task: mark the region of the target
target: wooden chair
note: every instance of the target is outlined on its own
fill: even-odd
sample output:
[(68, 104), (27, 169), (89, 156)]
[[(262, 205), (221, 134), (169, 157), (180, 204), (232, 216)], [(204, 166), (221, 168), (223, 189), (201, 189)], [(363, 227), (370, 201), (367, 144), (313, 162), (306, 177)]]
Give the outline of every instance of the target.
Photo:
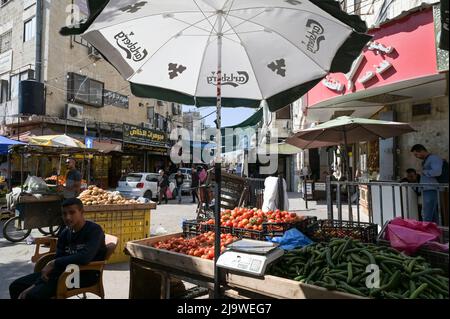
[[(99, 279), (97, 283), (89, 287), (73, 289), (68, 289), (66, 285), (66, 279), (72, 273), (68, 272), (62, 273), (58, 279), (58, 282), (56, 295), (56, 299), (65, 299), (82, 294), (86, 299), (86, 293), (91, 293), (97, 295), (104, 300), (103, 271), (105, 263), (115, 251), (118, 243), (118, 238), (114, 236), (106, 234), (105, 237), (105, 242), (107, 251), (104, 261), (97, 261), (84, 265), (79, 266), (80, 272), (90, 270), (98, 271), (100, 274)], [(51, 237), (45, 237), (35, 239), (36, 246), (35, 253), (32, 258), (32, 260), (35, 264), (34, 271), (39, 273), (51, 260), (55, 259), (56, 252), (57, 238)], [(49, 245), (50, 248), (48, 252), (42, 253), (39, 251), (41, 245)]]

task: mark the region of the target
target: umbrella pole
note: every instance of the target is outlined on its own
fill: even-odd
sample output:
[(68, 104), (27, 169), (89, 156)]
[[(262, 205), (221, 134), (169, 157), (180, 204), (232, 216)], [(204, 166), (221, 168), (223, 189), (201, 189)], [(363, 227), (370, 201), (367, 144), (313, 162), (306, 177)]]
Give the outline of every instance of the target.
[[(346, 162), (347, 170), (346, 168), (347, 181), (350, 182), (353, 180), (350, 166), (350, 162), (348, 154), (348, 147), (347, 134), (345, 126), (344, 126), (343, 130), (344, 140), (344, 157)], [(349, 220), (351, 221), (353, 220), (352, 203), (351, 199), (352, 191), (351, 193), (352, 187), (350, 184), (348, 184), (347, 191), (348, 212), (349, 216)]]
[(218, 44), (217, 79), (217, 132), (215, 168), (216, 195), (215, 202), (215, 240), (214, 279), (214, 298), (217, 299), (221, 298), (220, 285), (220, 268), (216, 265), (221, 251), (220, 224), (221, 220), (220, 216), (221, 180), (221, 146), (222, 142), (221, 129), (221, 92), (222, 70), (222, 12), (218, 12), (218, 20), (217, 18), (218, 26)]

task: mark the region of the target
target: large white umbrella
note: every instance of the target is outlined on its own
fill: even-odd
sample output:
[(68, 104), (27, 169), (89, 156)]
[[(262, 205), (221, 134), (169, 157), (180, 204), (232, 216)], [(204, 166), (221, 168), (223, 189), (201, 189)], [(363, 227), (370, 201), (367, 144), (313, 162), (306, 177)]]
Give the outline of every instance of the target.
[[(62, 34), (83, 33), (82, 37), (95, 47), (130, 83), (134, 95), (200, 106), (209, 106), (217, 104), (217, 149), (221, 150), (221, 106), (259, 107), (261, 100), (266, 100), (270, 110), (274, 111), (298, 99), (330, 72), (348, 72), (354, 59), (358, 56), (370, 37), (364, 34), (367, 30), (365, 23), (358, 16), (349, 16), (341, 10), (337, 2), (329, 0), (153, 0), (146, 1), (125, 0), (93, 0), (88, 2), (91, 14), (87, 21), (77, 29), (64, 28)], [(216, 233), (220, 233), (220, 200), (216, 199)], [(216, 179), (220, 186), (220, 152), (216, 152)], [(219, 236), (216, 236), (216, 260), (220, 253)]]
[(350, 16), (341, 11), (337, 2), (329, 0), (158, 0), (147, 1), (125, 0), (88, 1), (93, 12), (88, 22), (79, 29), (64, 28), (64, 33), (74, 33), (85, 31), (82, 37), (100, 51), (104, 56), (131, 84), (134, 95), (200, 106), (216, 105), (217, 85), (221, 84), (221, 106), (248, 106), (259, 107), (260, 101), (266, 99), (271, 112), (299, 98), (330, 72), (346, 72), (370, 37), (363, 33), (367, 30), (365, 23), (358, 16)]

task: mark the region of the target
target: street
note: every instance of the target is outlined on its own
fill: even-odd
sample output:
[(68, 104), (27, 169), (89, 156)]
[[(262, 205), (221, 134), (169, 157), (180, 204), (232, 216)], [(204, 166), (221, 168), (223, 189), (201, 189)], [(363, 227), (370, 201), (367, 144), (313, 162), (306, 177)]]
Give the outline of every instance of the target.
[[(9, 285), (15, 279), (33, 272), (34, 265), (31, 261), (31, 257), (34, 253), (35, 245), (28, 245), (25, 241), (18, 243), (11, 243), (3, 238), (3, 234), (0, 232), (0, 277), (0, 299), (9, 299)], [(196, 204), (190, 204), (191, 197), (184, 196), (182, 204), (178, 204), (175, 200), (169, 201), (169, 204), (160, 205), (157, 209), (152, 211), (151, 220), (151, 234), (153, 235), (157, 232), (164, 231), (168, 233), (174, 233), (182, 231), (182, 224), (183, 220), (196, 219), (195, 212)], [(128, 299), (129, 283), (129, 263), (107, 264), (106, 266), (103, 279), (106, 299)], [(295, 193), (289, 193), (289, 203), (290, 211), (294, 211), (300, 214), (316, 216), (320, 219), (327, 218), (327, 214), (326, 205), (309, 202), (307, 211), (303, 200)], [(42, 236), (37, 230), (33, 230), (31, 236), (35, 238)], [(347, 207), (343, 207), (343, 217), (347, 216)], [(96, 296), (89, 294), (88, 298), (97, 298)], [(4, 226), (2, 221), (0, 226)], [(191, 287), (187, 283), (186, 287)]]

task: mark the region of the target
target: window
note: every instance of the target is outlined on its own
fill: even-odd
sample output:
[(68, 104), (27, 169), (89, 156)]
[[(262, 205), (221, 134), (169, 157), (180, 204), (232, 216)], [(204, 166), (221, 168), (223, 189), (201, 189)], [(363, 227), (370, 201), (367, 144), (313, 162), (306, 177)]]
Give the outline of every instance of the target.
[(35, 78), (34, 77), (34, 71), (32, 70), (28, 70), (11, 76), (10, 79), (10, 93), (9, 100), (14, 99), (18, 97), (19, 90), (19, 86), (20, 82), (26, 80)]
[(147, 110), (147, 118), (150, 122), (151, 124), (155, 116), (155, 108), (153, 107), (148, 107)]
[(175, 104), (176, 103), (171, 103), (172, 109), (172, 114), (174, 115), (178, 115), (178, 109)]
[(429, 103), (423, 103), (419, 104), (414, 104), (412, 107), (412, 116), (429, 115), (431, 115), (431, 104)]
[(158, 100), (157, 102), (157, 106), (164, 106), (164, 105), (163, 101)]
[(96, 107), (103, 107), (104, 103), (104, 83), (89, 78), (75, 73), (69, 73), (68, 82), (68, 101), (72, 102), (76, 102), (89, 105)]
[(75, 35), (74, 34), (73, 39), (74, 42), (86, 47), (89, 47), (90, 46), (88, 42), (85, 40), (79, 35)]
[(289, 105), (285, 107), (276, 112), (276, 119), (291, 119), (291, 105)]
[(10, 30), (0, 35), (0, 54), (1, 54), (11, 49), (11, 42), (12, 34), (12, 30)]
[(6, 80), (0, 80), (0, 103), (3, 103), (7, 101), (8, 99), (9, 86), (9, 82)]
[(34, 17), (30, 19), (26, 21), (25, 20), (24, 27), (24, 38), (23, 36), (24, 42), (26, 42), (33, 39), (35, 37), (36, 31), (36, 21), (35, 17)]

